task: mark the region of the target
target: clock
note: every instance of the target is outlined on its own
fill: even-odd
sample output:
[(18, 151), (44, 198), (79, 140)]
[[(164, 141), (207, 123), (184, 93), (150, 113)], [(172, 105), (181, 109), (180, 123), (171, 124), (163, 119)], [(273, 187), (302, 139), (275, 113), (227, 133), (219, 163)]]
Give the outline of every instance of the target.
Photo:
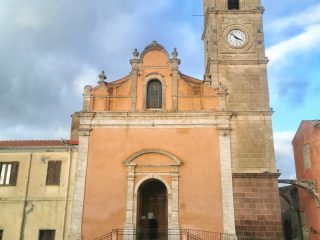
[(233, 47), (240, 48), (244, 46), (246, 42), (246, 34), (242, 31), (238, 29), (232, 29), (227, 35), (227, 40), (229, 44)]

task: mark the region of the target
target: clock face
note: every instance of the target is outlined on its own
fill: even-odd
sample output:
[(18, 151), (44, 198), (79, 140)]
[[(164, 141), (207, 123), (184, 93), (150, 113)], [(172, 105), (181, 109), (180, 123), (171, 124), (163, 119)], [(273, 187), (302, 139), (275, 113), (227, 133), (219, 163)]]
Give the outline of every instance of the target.
[(246, 36), (244, 32), (238, 29), (234, 29), (230, 31), (227, 36), (227, 39), (230, 45), (234, 47), (243, 47), (246, 42)]

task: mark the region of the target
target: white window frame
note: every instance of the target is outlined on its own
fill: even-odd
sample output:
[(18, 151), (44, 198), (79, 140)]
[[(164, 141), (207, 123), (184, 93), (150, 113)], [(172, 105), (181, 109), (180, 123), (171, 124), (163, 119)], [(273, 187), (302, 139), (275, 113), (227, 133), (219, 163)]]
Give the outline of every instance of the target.
[(8, 162), (9, 163), (3, 162), (1, 163), (0, 174), (0, 185), (10, 185), (10, 180), (12, 165), (12, 163)]
[(310, 149), (310, 148), (309, 144), (305, 144), (304, 146), (303, 144), (303, 157), (304, 165), (304, 169), (307, 169), (311, 167)]

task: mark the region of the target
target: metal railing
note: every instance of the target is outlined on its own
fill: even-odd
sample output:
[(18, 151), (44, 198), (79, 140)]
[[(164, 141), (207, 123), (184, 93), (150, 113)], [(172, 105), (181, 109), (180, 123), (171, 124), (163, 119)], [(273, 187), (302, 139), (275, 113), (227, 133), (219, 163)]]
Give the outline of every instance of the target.
[(144, 229), (140, 229), (136, 231), (132, 230), (120, 229), (114, 229), (113, 231), (104, 235), (94, 239), (95, 240), (235, 240), (238, 238), (232, 234), (219, 233), (215, 232), (206, 231), (191, 229), (178, 229), (170, 230), (164, 229), (156, 230)]
[(231, 234), (221, 233), (206, 231), (192, 229), (188, 229), (184, 231), (186, 231), (187, 239), (190, 240), (235, 240), (237, 239), (235, 235)]
[(110, 232), (97, 238), (94, 239), (96, 240), (112, 240), (112, 232)]
[(167, 229), (138, 229), (135, 233), (135, 231), (126, 230), (122, 229), (116, 229), (118, 230), (113, 230), (114, 235), (116, 235), (116, 239), (112, 239), (115, 240), (180, 240), (181, 238), (181, 234), (179, 229), (172, 231), (173, 230), (168, 231)]

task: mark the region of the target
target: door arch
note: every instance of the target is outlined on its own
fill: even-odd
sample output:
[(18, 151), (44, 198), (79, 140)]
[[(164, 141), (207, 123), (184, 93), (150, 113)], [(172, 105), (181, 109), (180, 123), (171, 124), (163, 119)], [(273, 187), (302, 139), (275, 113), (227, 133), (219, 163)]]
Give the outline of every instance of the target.
[(150, 239), (167, 239), (168, 225), (168, 191), (166, 185), (161, 181), (157, 179), (152, 178), (145, 181), (140, 185), (138, 189), (137, 202), (137, 232), (139, 240)]

